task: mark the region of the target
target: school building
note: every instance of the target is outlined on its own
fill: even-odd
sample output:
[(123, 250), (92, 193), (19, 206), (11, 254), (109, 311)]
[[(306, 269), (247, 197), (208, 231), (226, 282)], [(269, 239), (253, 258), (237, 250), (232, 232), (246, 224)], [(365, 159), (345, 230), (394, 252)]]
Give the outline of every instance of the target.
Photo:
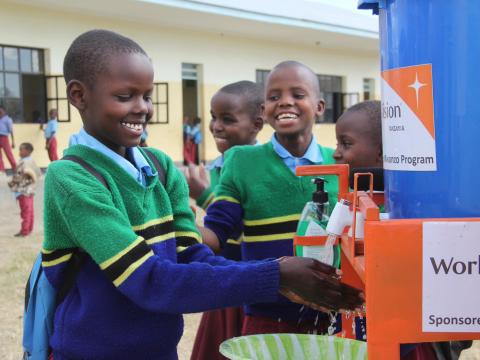
[[(59, 129), (58, 134), (59, 156), (67, 145), (69, 136), (81, 129), (81, 120), (76, 109), (68, 105), (62, 73), (63, 58), (72, 40), (84, 31), (97, 28), (113, 30), (136, 40), (151, 57), (155, 71), (154, 116), (148, 126), (148, 144), (163, 150), (178, 162), (182, 160), (182, 120), (184, 116), (201, 116), (205, 141), (201, 144), (201, 158), (211, 160), (218, 155), (213, 140), (208, 131), (210, 97), (223, 85), (240, 80), (263, 81), (271, 68), (282, 60), (295, 60), (305, 63), (317, 72), (327, 109), (314, 131), (320, 144), (335, 146), (334, 122), (345, 108), (359, 101), (379, 98), (378, 19), (363, 11), (356, 11), (309, 0), (202, 0), (0, 0), (0, 103), (5, 105), (9, 114), (14, 120), (14, 133), (17, 146), (24, 141), (32, 142), (36, 149), (34, 156), (40, 166), (48, 166), (48, 159), (43, 136), (38, 123), (45, 121), (49, 108), (59, 109)], [(267, 125), (258, 138), (267, 142), (273, 132)]]

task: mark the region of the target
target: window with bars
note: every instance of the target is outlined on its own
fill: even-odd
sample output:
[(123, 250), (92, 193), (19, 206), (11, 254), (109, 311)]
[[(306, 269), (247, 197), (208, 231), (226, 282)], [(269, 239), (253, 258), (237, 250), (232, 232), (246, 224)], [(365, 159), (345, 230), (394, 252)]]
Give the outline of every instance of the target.
[(46, 100), (48, 110), (53, 108), (58, 110), (58, 122), (71, 122), (71, 112), (70, 105), (66, 93), (66, 84), (63, 75), (53, 75), (51, 76), (46, 76), (47, 91), (47, 95)]
[(375, 96), (374, 91), (375, 93), (375, 80), (372, 78), (364, 78), (363, 81), (363, 97), (365, 101), (368, 100), (374, 100)]
[(154, 89), (152, 95), (152, 102), (154, 110), (153, 117), (150, 119), (149, 124), (169, 124), (169, 91), (167, 82), (155, 82), (154, 85)]
[(0, 103), (6, 108), (7, 112), (15, 123), (36, 123), (43, 122), (46, 117), (46, 108), (45, 97), (46, 88), (44, 72), (44, 51), (40, 49), (21, 47), (17, 47), (6, 45), (0, 45)]
[(263, 85), (266, 83), (266, 79), (270, 71), (271, 70), (256, 70), (256, 82)]

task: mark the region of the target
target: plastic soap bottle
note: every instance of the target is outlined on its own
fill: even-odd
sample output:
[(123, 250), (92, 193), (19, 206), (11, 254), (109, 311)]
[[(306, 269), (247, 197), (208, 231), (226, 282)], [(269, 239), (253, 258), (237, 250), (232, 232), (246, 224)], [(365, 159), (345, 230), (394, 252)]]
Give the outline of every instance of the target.
[(331, 240), (329, 244), (327, 240), (326, 245), (311, 246), (301, 245), (296, 245), (296, 252), (297, 256), (306, 257), (311, 257), (329, 265), (338, 266), (339, 261), (339, 257), (334, 250), (334, 246), (331, 242), (337, 238), (328, 235), (326, 229), (329, 219), (328, 215), (329, 211), (328, 193), (324, 190), (326, 181), (322, 178), (316, 178), (312, 180), (316, 186), (316, 190), (312, 195), (312, 201), (307, 202), (303, 210), (298, 224), (297, 231), (297, 236), (320, 236)]

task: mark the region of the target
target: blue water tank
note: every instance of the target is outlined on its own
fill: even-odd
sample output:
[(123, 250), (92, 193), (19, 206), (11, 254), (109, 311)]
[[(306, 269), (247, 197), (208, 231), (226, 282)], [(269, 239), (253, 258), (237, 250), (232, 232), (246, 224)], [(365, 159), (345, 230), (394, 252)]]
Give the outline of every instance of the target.
[(479, 191), (480, 157), (480, 96), (480, 5), (478, 1), (464, 0), (359, 0), (359, 8), (369, 8), (379, 15), (382, 82), (382, 126), (384, 153), (386, 208), (392, 218), (415, 218), (480, 217), (480, 195)]

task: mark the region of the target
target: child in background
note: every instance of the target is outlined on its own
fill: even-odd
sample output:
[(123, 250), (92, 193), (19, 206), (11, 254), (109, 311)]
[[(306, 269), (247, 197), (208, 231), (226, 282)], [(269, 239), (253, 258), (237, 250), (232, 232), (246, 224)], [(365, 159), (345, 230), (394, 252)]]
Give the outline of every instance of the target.
[[(8, 115), (4, 106), (0, 104), (0, 172), (4, 172), (5, 168), (3, 160), (2, 149), (10, 163), (13, 172), (16, 168), (16, 164), (12, 149), (15, 148), (13, 129), (13, 121)], [(11, 144), (9, 143), (8, 136), (11, 136)]]
[(193, 119), (193, 127), (191, 131), (191, 135), (195, 146), (195, 163), (196, 165), (200, 164), (200, 145), (203, 139), (202, 135), (201, 124), (201, 118), (197, 116)]
[(336, 132), (337, 146), (333, 156), (337, 164), (350, 164), (350, 169), (359, 168), (383, 168), (382, 147), (381, 112), (381, 102), (376, 100), (362, 102), (354, 105), (345, 111), (336, 122)]
[[(64, 62), (64, 74), (69, 102), (79, 110), (84, 125), (77, 137), (77, 144), (66, 149), (65, 156), (78, 156), (102, 175), (108, 188), (80, 165), (72, 161), (57, 161), (50, 164), (45, 183), (45, 236), (42, 253), (42, 265), (46, 276), (56, 289), (60, 287), (66, 263), (79, 248), (85, 252), (86, 257), (73, 286), (56, 309), (53, 334), (50, 343), (54, 359), (129, 359), (152, 358), (169, 360), (178, 358), (176, 347), (183, 331), (182, 312), (194, 312), (255, 302), (272, 302), (280, 292), (299, 294), (305, 303), (336, 309), (354, 309), (364, 301), (359, 291), (340, 283), (333, 268), (310, 259), (290, 257), (275, 260), (241, 263), (215, 256), (201, 241), (188, 200), (188, 187), (182, 175), (169, 157), (159, 150), (148, 148), (166, 173), (164, 185), (144, 149), (138, 147), (145, 124), (152, 117), (153, 66), (146, 52), (133, 41), (111, 31), (93, 30), (79, 36), (68, 49)], [(326, 298), (322, 292), (336, 294)]]
[[(263, 90), (261, 86), (251, 81), (240, 81), (223, 87), (211, 98), (211, 117), (209, 128), (214, 138), (217, 148), (221, 155), (208, 166), (209, 174), (201, 164), (199, 168), (187, 167), (185, 173), (190, 191), (190, 196), (195, 199), (198, 206), (206, 209), (214, 197), (215, 187), (219, 184), (220, 172), (224, 162), (224, 153), (233, 146), (242, 145), (253, 145), (257, 142), (256, 137), (263, 127), (263, 120), (261, 116), (263, 97)], [(218, 350), (221, 343), (230, 338), (240, 336), (243, 320), (243, 311), (241, 307), (208, 311), (203, 314), (197, 333), (192, 353), (191, 360), (206, 360), (225, 359)], [(220, 255), (233, 260), (241, 260), (240, 246), (241, 238), (228, 240)]]
[(21, 230), (13, 236), (17, 237), (23, 237), (27, 236), (32, 232), (34, 224), (34, 196), (36, 184), (41, 175), (41, 171), (40, 170), (31, 156), (33, 149), (32, 143), (22, 143), (19, 148), (19, 154), (21, 159), (16, 169), (16, 171), (12, 179), (8, 184), (12, 192), (14, 192), (19, 204), (21, 212)]
[[(286, 61), (277, 65), (267, 77), (265, 93), (264, 114), (265, 120), (276, 130), (270, 142), (259, 146), (235, 147), (226, 152), (224, 165), (214, 201), (208, 208), (205, 223), (206, 228), (202, 230), (205, 242), (217, 251), (225, 246), (228, 239), (237, 238), (243, 231), (242, 260), (258, 260), (293, 255), (293, 239), (302, 210), (306, 202), (310, 201), (312, 194), (315, 190), (311, 177), (298, 177), (294, 174), (296, 166), (312, 164), (330, 164), (334, 163), (333, 150), (318, 145), (313, 136), (312, 129), (316, 118), (324, 112), (325, 104), (320, 95), (319, 82), (314, 72), (303, 64), (293, 61)], [(306, 309), (283, 298), (266, 304), (256, 304), (244, 307), (246, 315), (241, 335), (268, 333), (306, 333), (311, 332), (326, 333), (330, 321), (326, 315), (318, 317), (318, 312)], [(331, 203), (335, 203), (338, 191), (338, 180), (332, 176), (327, 176), (328, 180), (326, 187)], [(324, 293), (327, 300), (330, 296), (330, 292), (319, 289)]]
[(233, 146), (242, 145), (253, 145), (257, 142), (256, 137), (263, 127), (263, 120), (261, 116), (261, 105), (263, 101), (263, 91), (261, 86), (251, 81), (241, 81), (224, 86), (211, 99), (211, 118), (209, 129), (213, 136), (218, 151), (222, 154), (206, 167), (209, 172), (210, 180), (201, 165), (198, 173), (195, 167), (187, 168), (186, 175), (191, 197), (196, 200), (197, 205), (205, 210), (214, 198), (214, 189), (218, 183), (221, 169), (224, 162), (224, 153)]
[(185, 122), (183, 126), (184, 142), (184, 165), (199, 165), (199, 145), (202, 140), (201, 131), (200, 127), (201, 119), (198, 117), (191, 119), (189, 117), (185, 117), (184, 120)]
[(51, 109), (49, 112), (49, 118), (46, 127), (44, 131), (46, 142), (46, 147), (50, 161), (58, 160), (56, 135), (58, 128), (58, 113), (57, 109)]

